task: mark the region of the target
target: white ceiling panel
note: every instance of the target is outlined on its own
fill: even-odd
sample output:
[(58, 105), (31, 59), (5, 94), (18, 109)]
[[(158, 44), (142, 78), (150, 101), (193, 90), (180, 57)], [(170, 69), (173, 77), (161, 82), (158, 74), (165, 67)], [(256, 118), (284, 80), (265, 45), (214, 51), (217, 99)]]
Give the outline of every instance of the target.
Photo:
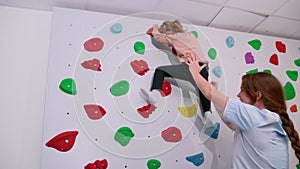
[(254, 29), (253, 30), (252, 32), (255, 33), (269, 35), (274, 36), (285, 37), (287, 38), (298, 32), (300, 27), (300, 21), (295, 21), (295, 20), (280, 18), (271, 16), (266, 19)]
[(265, 15), (269, 15), (273, 13), (288, 0), (229, 0), (226, 5), (228, 6), (226, 7), (232, 7), (242, 9), (246, 11), (250, 11), (261, 14)]
[(164, 12), (172, 14), (183, 18), (193, 23), (193, 24), (202, 25), (208, 25), (208, 24), (218, 13), (221, 9), (223, 7), (210, 4), (194, 1), (186, 0), (188, 1), (178, 0), (161, 0), (155, 11), (160, 12)]
[(43, 0), (30, 0), (26, 1), (14, 0), (0, 0), (0, 4), (3, 5), (11, 6), (21, 8), (39, 9), (44, 10), (51, 10), (52, 8), (52, 3), (51, 1)]
[(237, 31), (248, 32), (253, 28), (253, 25), (256, 25), (264, 19), (265, 17), (251, 13), (235, 9), (225, 8), (224, 8), (211, 23), (209, 26), (212, 27)]
[(150, 1), (146, 0), (86, 0), (86, 8), (89, 10), (101, 12), (111, 13), (118, 14), (126, 14), (124, 15), (132, 14), (136, 12), (138, 13), (141, 12), (148, 12), (153, 10), (156, 6), (156, 4), (160, 1), (158, 0), (154, 0)]
[(299, 31), (296, 33), (290, 36), (289, 38), (294, 39), (299, 39), (300, 41), (300, 28)]
[(222, 5), (222, 6), (227, 3), (228, 0), (188, 0), (191, 1), (200, 2), (209, 3), (213, 4)]
[(43, 10), (47, 10), (51, 11), (54, 6), (60, 7), (80, 9), (99, 12), (123, 15), (128, 15), (137, 14), (141, 17), (163, 20), (179, 19), (181, 18), (184, 22), (188, 21), (192, 24), (213, 27), (235, 31), (249, 32), (282, 37), (300, 40), (299, 35), (300, 28), (299, 24), (300, 20), (300, 0), (151, 0), (153, 1), (145, 0), (0, 0), (0, 5)]
[(290, 0), (282, 6), (279, 10), (274, 13), (274, 15), (279, 16), (281, 16), (295, 19), (300, 20), (300, 0)]
[(0, 0), (0, 4), (3, 5), (16, 7), (23, 8), (37, 9), (41, 10), (45, 10), (49, 11), (53, 9), (52, 8), (56, 6), (57, 7), (73, 8), (78, 9), (85, 9), (85, 1), (87, 0)]

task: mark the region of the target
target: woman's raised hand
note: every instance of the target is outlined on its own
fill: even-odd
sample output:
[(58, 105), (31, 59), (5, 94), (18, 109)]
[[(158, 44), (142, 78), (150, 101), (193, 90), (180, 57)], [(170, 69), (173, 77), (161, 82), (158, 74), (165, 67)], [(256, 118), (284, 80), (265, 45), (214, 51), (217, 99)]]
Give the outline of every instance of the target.
[(201, 71), (206, 65), (207, 64), (203, 64), (201, 67), (199, 64), (199, 58), (195, 56), (189, 56), (191, 57), (187, 57), (187, 61), (185, 62), (189, 67), (190, 72), (193, 73), (197, 73), (201, 72)]

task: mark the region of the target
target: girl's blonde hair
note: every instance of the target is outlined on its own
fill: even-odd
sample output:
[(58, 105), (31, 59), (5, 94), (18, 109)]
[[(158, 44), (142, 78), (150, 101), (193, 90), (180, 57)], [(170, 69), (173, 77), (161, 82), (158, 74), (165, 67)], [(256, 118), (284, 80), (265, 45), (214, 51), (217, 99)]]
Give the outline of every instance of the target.
[(169, 31), (173, 32), (174, 33), (180, 33), (186, 31), (183, 28), (183, 27), (179, 20), (174, 20), (176, 21), (164, 21), (160, 27), (159, 28), (159, 32), (161, 33), (165, 33)]

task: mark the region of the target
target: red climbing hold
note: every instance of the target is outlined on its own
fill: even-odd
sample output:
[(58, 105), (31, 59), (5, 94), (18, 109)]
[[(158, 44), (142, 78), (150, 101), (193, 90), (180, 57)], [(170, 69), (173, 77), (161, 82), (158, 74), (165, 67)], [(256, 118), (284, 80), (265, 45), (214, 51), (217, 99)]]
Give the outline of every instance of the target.
[(147, 105), (137, 109), (138, 112), (142, 117), (147, 118), (148, 118), (151, 113), (152, 115), (153, 110), (154, 112), (156, 108), (157, 107), (151, 104), (149, 104)]
[(89, 69), (96, 71), (101, 71), (101, 65), (99, 60), (97, 59), (93, 59), (91, 60), (85, 61), (82, 63), (81, 64), (84, 68)]
[(277, 50), (282, 53), (286, 53), (286, 45), (280, 41), (277, 41), (275, 42)]
[(93, 163), (90, 163), (85, 166), (84, 169), (106, 169), (108, 167), (108, 163), (106, 159), (102, 159), (104, 160), (97, 160)]
[(78, 131), (68, 131), (59, 134), (54, 137), (46, 143), (46, 146), (49, 147), (55, 148), (57, 150), (62, 152), (66, 152), (70, 150), (73, 146), (75, 142)]
[(87, 104), (89, 105), (84, 105), (84, 108), (87, 114), (90, 119), (95, 120), (102, 118), (106, 113), (105, 109), (99, 105), (93, 104)]
[(84, 47), (87, 51), (91, 52), (95, 52), (99, 51), (103, 48), (104, 44), (104, 42), (99, 38), (93, 38), (88, 40), (84, 43)]
[(153, 37), (152, 31), (153, 33), (153, 27), (152, 27), (148, 29), (146, 33), (147, 34)]
[(273, 54), (270, 58), (269, 62), (270, 60), (270, 64), (271, 63), (275, 65), (278, 65), (279, 63), (278, 59), (278, 55), (277, 54)]
[(290, 111), (294, 113), (298, 111), (297, 109), (297, 105), (295, 104), (294, 104), (290, 107)]
[(168, 81), (164, 81), (162, 87), (162, 89), (160, 91), (161, 96), (165, 97), (166, 96), (167, 96), (171, 93), (172, 89), (172, 88), (169, 82)]
[(142, 76), (146, 74), (145, 73), (149, 71), (149, 68), (147, 62), (143, 61), (145, 60), (141, 60), (137, 61), (139, 60), (135, 60), (130, 63), (133, 70), (138, 74)]
[(178, 142), (182, 139), (182, 135), (180, 130), (178, 128), (174, 127), (169, 127), (169, 128), (163, 131), (162, 131), (161, 135), (164, 140), (168, 142)]

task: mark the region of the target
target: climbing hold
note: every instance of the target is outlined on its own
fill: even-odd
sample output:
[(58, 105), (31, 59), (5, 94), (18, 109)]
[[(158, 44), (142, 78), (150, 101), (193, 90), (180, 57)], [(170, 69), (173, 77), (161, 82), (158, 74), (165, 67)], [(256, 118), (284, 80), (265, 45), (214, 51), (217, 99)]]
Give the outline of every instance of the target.
[(219, 134), (220, 127), (220, 123), (218, 121), (215, 125), (214, 123), (214, 126), (210, 127), (205, 129), (205, 134), (206, 134), (212, 138), (215, 139), (217, 139)]
[(147, 105), (137, 109), (137, 111), (142, 117), (147, 118), (148, 118), (151, 113), (152, 115), (153, 110), (154, 112), (156, 108), (157, 107), (151, 104), (149, 104)]
[(258, 72), (258, 68), (255, 69), (251, 70), (250, 70), (245, 73), (247, 74), (252, 74)]
[(46, 145), (48, 147), (50, 147), (62, 152), (66, 152), (70, 150), (73, 146), (75, 142), (78, 131), (66, 131), (68, 132), (64, 132), (57, 135), (47, 142)]
[(234, 38), (232, 36), (228, 36), (226, 40), (226, 44), (228, 48), (232, 48), (234, 46), (235, 42)]
[(90, 52), (95, 52), (99, 51), (103, 48), (104, 44), (104, 42), (99, 38), (94, 38), (87, 40), (84, 44), (85, 51), (86, 50)]
[(161, 96), (165, 97), (166, 96), (170, 95), (172, 90), (171, 84), (167, 81), (164, 81), (162, 85), (162, 89), (160, 91)]
[(295, 168), (300, 169), (300, 163), (295, 166), (297, 167)]
[(188, 117), (192, 117), (197, 114), (198, 106), (198, 104), (196, 103), (191, 106), (179, 107), (178, 106), (178, 110), (183, 116)]
[(113, 85), (112, 86), (110, 89), (110, 93), (115, 96), (121, 96), (126, 94), (129, 90), (130, 86), (129, 82), (125, 80), (120, 80), (122, 81), (117, 82)]
[(196, 37), (194, 38), (198, 38), (198, 32), (193, 30), (193, 31), (190, 32)]
[(118, 34), (122, 32), (122, 25), (120, 23), (116, 23), (114, 24), (110, 27), (110, 31), (114, 34)]
[(85, 111), (90, 119), (95, 120), (102, 118), (106, 113), (105, 109), (99, 105), (93, 104), (86, 104), (88, 105), (84, 105), (84, 107)]
[(76, 95), (77, 94), (75, 81), (71, 78), (67, 78), (63, 80), (62, 80), (59, 86), (60, 89), (64, 92), (72, 95)]
[(126, 146), (134, 136), (134, 134), (130, 128), (128, 127), (122, 127), (118, 129), (114, 136), (114, 139), (118, 142), (123, 146)]
[(289, 82), (287, 82), (284, 87), (285, 98), (286, 100), (290, 100), (294, 98), (296, 95), (295, 89), (294, 89), (293, 85)]
[(132, 68), (134, 71), (135, 72), (140, 75), (142, 76), (149, 71), (149, 68), (147, 62), (143, 60), (139, 60), (139, 61), (137, 60), (135, 60), (130, 63)]
[(215, 48), (210, 48), (208, 52), (208, 55), (210, 59), (214, 60), (216, 58), (217, 54), (217, 52)]
[(260, 49), (262, 44), (260, 40), (258, 39), (253, 39), (255, 40), (248, 41), (248, 44), (254, 48), (255, 50), (259, 50)]
[(178, 142), (182, 139), (182, 135), (180, 130), (178, 128), (174, 127), (170, 127), (165, 130), (161, 132), (161, 135), (164, 140), (168, 142)]
[(294, 113), (298, 111), (297, 109), (297, 105), (295, 104), (294, 104), (290, 107), (290, 111)]
[(294, 63), (296, 66), (300, 66), (300, 57), (299, 59), (295, 59), (294, 62)]
[(278, 52), (285, 53), (286, 53), (286, 45), (280, 41), (276, 41), (275, 44), (278, 51)]
[(145, 50), (145, 46), (143, 42), (137, 41), (139, 42), (135, 42), (134, 47), (135, 52), (139, 54), (144, 54)]
[(202, 153), (198, 153), (200, 154), (196, 154), (191, 156), (188, 156), (187, 155), (186, 160), (191, 162), (192, 163), (196, 166), (200, 166), (204, 161), (204, 154)]
[(289, 78), (294, 81), (297, 81), (298, 75), (298, 71), (287, 70), (286, 73)]
[(152, 31), (153, 33), (153, 27), (152, 27), (148, 29), (146, 33), (147, 34), (153, 37)]
[(269, 62), (275, 65), (278, 65), (279, 63), (278, 59), (278, 55), (277, 54), (273, 54), (270, 58)]
[(267, 69), (262, 71), (266, 73), (272, 74), (271, 70)]
[(106, 169), (108, 167), (108, 163), (106, 159), (102, 159), (104, 160), (97, 160), (93, 163), (90, 163), (85, 166), (84, 169)]
[(148, 159), (147, 165), (148, 169), (157, 169), (161, 166), (161, 162), (158, 160), (154, 159), (150, 159), (149, 161)]
[(101, 71), (101, 65), (99, 60), (97, 59), (91, 59), (93, 60), (88, 60), (81, 63), (82, 66), (86, 69), (90, 69), (96, 71)]
[(220, 66), (216, 66), (213, 70), (214, 71), (212, 71), (215, 76), (219, 78), (222, 76), (222, 70)]
[(255, 62), (254, 57), (251, 52), (247, 52), (245, 55), (245, 58), (246, 64), (253, 64)]

